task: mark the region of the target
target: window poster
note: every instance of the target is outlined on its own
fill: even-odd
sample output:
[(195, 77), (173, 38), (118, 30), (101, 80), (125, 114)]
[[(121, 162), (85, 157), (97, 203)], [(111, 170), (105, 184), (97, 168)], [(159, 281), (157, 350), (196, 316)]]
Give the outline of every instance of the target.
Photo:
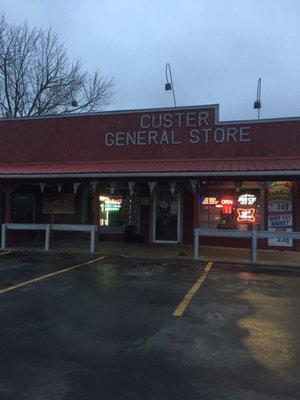
[[(280, 181), (276, 182), (268, 182), (268, 230), (276, 232), (291, 232), (293, 227), (293, 219), (292, 188), (292, 182), (286, 181)], [(277, 238), (275, 237), (270, 237), (268, 240), (268, 245), (271, 246), (290, 247), (293, 246), (293, 240), (286, 237)]]

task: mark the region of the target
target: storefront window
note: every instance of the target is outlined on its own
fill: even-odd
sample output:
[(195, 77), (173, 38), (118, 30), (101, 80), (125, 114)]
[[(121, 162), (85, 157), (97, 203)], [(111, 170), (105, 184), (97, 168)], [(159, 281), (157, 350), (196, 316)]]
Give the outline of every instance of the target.
[(127, 194), (120, 195), (103, 195), (99, 196), (100, 206), (100, 215), (99, 226), (103, 229), (114, 231), (122, 231), (124, 227), (130, 225), (134, 225), (137, 229), (138, 221), (138, 198), (134, 196), (132, 198)]
[(123, 201), (122, 197), (118, 196), (100, 196), (100, 227), (122, 227), (123, 225), (122, 201)]
[(13, 221), (16, 223), (34, 223), (35, 221), (35, 196), (30, 194), (15, 194), (13, 200)]
[(201, 195), (199, 199), (199, 223), (201, 228), (218, 229), (234, 229), (243, 230), (252, 229), (253, 225), (258, 225), (260, 220), (260, 213), (259, 194), (257, 190), (252, 192), (248, 192), (228, 195), (221, 195), (223, 194), (218, 192), (211, 195)]

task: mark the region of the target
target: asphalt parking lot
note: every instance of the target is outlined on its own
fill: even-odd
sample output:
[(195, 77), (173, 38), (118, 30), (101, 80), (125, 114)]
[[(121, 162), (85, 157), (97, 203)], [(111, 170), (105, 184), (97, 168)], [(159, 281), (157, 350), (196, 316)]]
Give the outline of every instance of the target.
[[(174, 400), (191, 399), (299, 400), (300, 382), (300, 318), (300, 276), (290, 272), (286, 274), (270, 270), (262, 272), (243, 266), (214, 264), (204, 277), (205, 263), (190, 261), (144, 261), (108, 256), (95, 262), (87, 263), (98, 256), (47, 253), (14, 252), (0, 255), (0, 355), (0, 399), (79, 400), (101, 399), (106, 400)], [(175, 317), (173, 313), (196, 282), (200, 283), (181, 317)]]

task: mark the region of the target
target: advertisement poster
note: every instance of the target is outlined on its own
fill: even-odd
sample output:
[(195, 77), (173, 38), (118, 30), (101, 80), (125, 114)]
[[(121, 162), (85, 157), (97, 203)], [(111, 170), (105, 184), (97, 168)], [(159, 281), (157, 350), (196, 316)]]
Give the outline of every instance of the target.
[(283, 182), (273, 182), (269, 183), (268, 188), (268, 212), (283, 212), (292, 211), (292, 182), (287, 182), (281, 181)]
[[(270, 237), (268, 240), (268, 245), (270, 246), (274, 246), (289, 247), (293, 246), (293, 239), (291, 239), (287, 237), (275, 238), (277, 237)], [(285, 229), (273, 228), (269, 228), (269, 231), (273, 231), (280, 232), (284, 231), (285, 232), (290, 232), (293, 230), (290, 228)]]
[[(291, 232), (293, 227), (292, 200), (292, 182), (284, 181), (277, 182), (270, 182), (268, 185), (268, 231), (285, 232)], [(271, 246), (290, 247), (293, 246), (293, 240), (286, 237), (276, 238), (277, 237), (272, 237), (268, 239), (268, 245)]]
[(72, 195), (62, 195), (58, 196), (54, 196), (44, 197), (43, 200), (42, 213), (46, 215), (70, 214), (74, 214), (75, 213), (74, 204), (74, 196)]
[(284, 227), (287, 228), (291, 228), (293, 219), (292, 218), (292, 213), (281, 213), (283, 214), (277, 213), (270, 213), (268, 216), (268, 227), (271, 228), (280, 228)]

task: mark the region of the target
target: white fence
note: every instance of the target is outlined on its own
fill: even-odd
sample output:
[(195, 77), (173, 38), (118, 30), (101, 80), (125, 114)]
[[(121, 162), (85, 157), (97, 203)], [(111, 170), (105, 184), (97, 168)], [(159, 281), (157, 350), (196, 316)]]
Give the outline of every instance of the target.
[(8, 223), (6, 224), (2, 224), (1, 249), (4, 250), (6, 247), (6, 230), (32, 230), (45, 231), (45, 244), (44, 249), (49, 251), (50, 245), (50, 239), (51, 231), (64, 231), (75, 232), (73, 231), (80, 232), (90, 232), (90, 252), (93, 253), (95, 252), (95, 232), (97, 231), (97, 227), (93, 225), (82, 225), (60, 224), (34, 224), (12, 223)]
[(279, 238), (300, 239), (300, 232), (282, 232), (258, 231), (254, 230), (250, 231), (228, 230), (218, 229), (201, 229), (197, 228), (199, 229), (194, 229), (194, 258), (199, 258), (199, 244), (201, 245), (200, 237), (218, 237), (241, 238), (247, 238), (251, 240), (251, 262), (257, 262), (257, 239), (263, 239), (272, 237)]

